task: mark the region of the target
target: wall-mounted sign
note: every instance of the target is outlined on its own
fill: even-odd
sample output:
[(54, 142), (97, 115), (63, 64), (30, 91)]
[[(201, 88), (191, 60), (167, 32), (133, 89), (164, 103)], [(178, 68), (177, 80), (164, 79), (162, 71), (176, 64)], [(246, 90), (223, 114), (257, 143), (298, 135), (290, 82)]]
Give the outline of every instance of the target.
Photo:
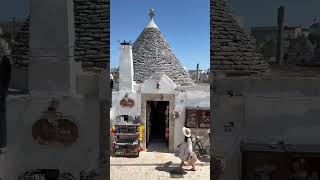
[(132, 108), (134, 105), (134, 101), (132, 99), (128, 98), (127, 94), (120, 102), (120, 105), (123, 106)]
[(191, 128), (197, 128), (197, 111), (195, 110), (186, 110), (186, 127)]
[(191, 128), (210, 128), (210, 110), (197, 108), (186, 108), (186, 127)]
[(56, 108), (54, 106), (55, 102), (52, 102), (50, 106), (47, 111), (43, 112), (43, 114), (41, 118), (33, 124), (32, 131), (32, 135), (35, 141), (39, 144), (43, 145), (56, 144), (69, 145), (74, 143), (78, 137), (78, 127), (75, 122), (74, 122), (70, 119), (64, 116), (62, 113), (56, 112)]

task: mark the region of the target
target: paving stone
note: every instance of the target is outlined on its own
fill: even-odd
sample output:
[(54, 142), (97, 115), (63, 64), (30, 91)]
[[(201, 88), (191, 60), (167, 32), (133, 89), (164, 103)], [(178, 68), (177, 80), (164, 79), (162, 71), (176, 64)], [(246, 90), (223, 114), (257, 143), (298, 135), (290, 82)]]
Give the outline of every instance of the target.
[[(170, 175), (169, 170), (175, 169), (180, 163), (180, 159), (171, 153), (147, 152), (142, 152), (138, 158), (111, 157), (110, 158), (111, 168), (110, 166), (111, 174), (111, 178), (119, 178), (128, 180), (128, 176), (131, 179), (147, 180), (160, 179), (173, 179), (172, 175)], [(202, 163), (202, 166), (196, 166), (197, 170), (196, 172), (188, 171), (184, 176), (183, 174), (183, 179), (210, 179), (210, 167), (209, 163)], [(164, 168), (164, 163), (168, 162), (171, 161), (173, 162), (166, 168)], [(191, 168), (190, 166), (183, 166), (187, 170)]]

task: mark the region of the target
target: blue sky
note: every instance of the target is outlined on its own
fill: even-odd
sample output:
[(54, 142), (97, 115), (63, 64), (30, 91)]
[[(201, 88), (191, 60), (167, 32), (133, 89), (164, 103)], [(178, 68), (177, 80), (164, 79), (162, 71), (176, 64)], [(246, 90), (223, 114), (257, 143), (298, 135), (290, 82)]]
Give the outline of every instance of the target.
[(29, 15), (29, 11), (30, 7), (29, 6), (30, 0), (0, 0), (0, 21), (3, 21), (10, 20), (14, 17), (26, 17)]
[(111, 42), (111, 68), (119, 65), (119, 41), (128, 40), (135, 41), (148, 23), (149, 19), (148, 13), (150, 8), (155, 9), (155, 21), (163, 35), (178, 58), (187, 69), (195, 69), (198, 62), (201, 68), (206, 69), (209, 67), (210, 55), (210, 27), (209, 23), (210, 19), (210, 13), (209, 0), (111, 0)]
[[(119, 59), (119, 45), (118, 41), (126, 40), (130, 40), (134, 41), (142, 31), (149, 21), (148, 12), (150, 8), (154, 8), (156, 12), (155, 20), (160, 29), (179, 59), (186, 65), (188, 69), (194, 69), (197, 63), (200, 63), (202, 67), (209, 67), (209, 0), (111, 0), (111, 67), (117, 66)], [(314, 17), (320, 17), (320, 0), (228, 0), (233, 11), (238, 15), (243, 17), (244, 21), (247, 26), (270, 26), (276, 24), (277, 8), (284, 3), (287, 6), (288, 20), (289, 25), (299, 25), (308, 26), (312, 24)], [(11, 17), (26, 17), (29, 13), (29, 0), (1, 0), (0, 7), (0, 21), (13, 19)]]

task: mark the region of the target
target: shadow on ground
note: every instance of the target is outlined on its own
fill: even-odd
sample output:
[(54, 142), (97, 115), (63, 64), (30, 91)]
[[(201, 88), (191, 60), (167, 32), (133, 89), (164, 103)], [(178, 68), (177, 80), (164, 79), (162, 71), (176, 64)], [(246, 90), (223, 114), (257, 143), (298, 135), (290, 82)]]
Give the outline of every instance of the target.
[(159, 171), (164, 171), (169, 173), (170, 174), (170, 178), (184, 178), (184, 175), (187, 174), (186, 170), (182, 169), (184, 170), (182, 172), (178, 172), (178, 166), (169, 166), (173, 164), (173, 163), (174, 162), (170, 161), (165, 163), (164, 164), (157, 167), (155, 169)]
[(129, 158), (134, 158), (132, 159), (136, 158), (139, 158), (139, 156), (132, 155), (130, 156), (118, 156), (113, 153), (115, 152), (110, 152), (110, 157), (120, 157), (124, 158), (122, 157)]
[(148, 150), (148, 152), (156, 152), (169, 153), (169, 149), (168, 146), (163, 140), (159, 139), (152, 139), (152, 142), (151, 140), (147, 148)]

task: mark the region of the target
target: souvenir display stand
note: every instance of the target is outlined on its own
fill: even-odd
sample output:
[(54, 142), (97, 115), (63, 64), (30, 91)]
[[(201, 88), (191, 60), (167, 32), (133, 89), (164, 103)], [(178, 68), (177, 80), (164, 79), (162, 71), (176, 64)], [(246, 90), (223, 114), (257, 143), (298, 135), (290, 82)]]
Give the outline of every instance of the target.
[(124, 115), (120, 116), (119, 116), (113, 125), (112, 130), (112, 134), (113, 134), (115, 138), (113, 143), (113, 147), (114, 155), (117, 156), (139, 156), (139, 154), (142, 149), (141, 140), (142, 142), (142, 132), (141, 128), (142, 126), (137, 118), (134, 120), (128, 116)]

